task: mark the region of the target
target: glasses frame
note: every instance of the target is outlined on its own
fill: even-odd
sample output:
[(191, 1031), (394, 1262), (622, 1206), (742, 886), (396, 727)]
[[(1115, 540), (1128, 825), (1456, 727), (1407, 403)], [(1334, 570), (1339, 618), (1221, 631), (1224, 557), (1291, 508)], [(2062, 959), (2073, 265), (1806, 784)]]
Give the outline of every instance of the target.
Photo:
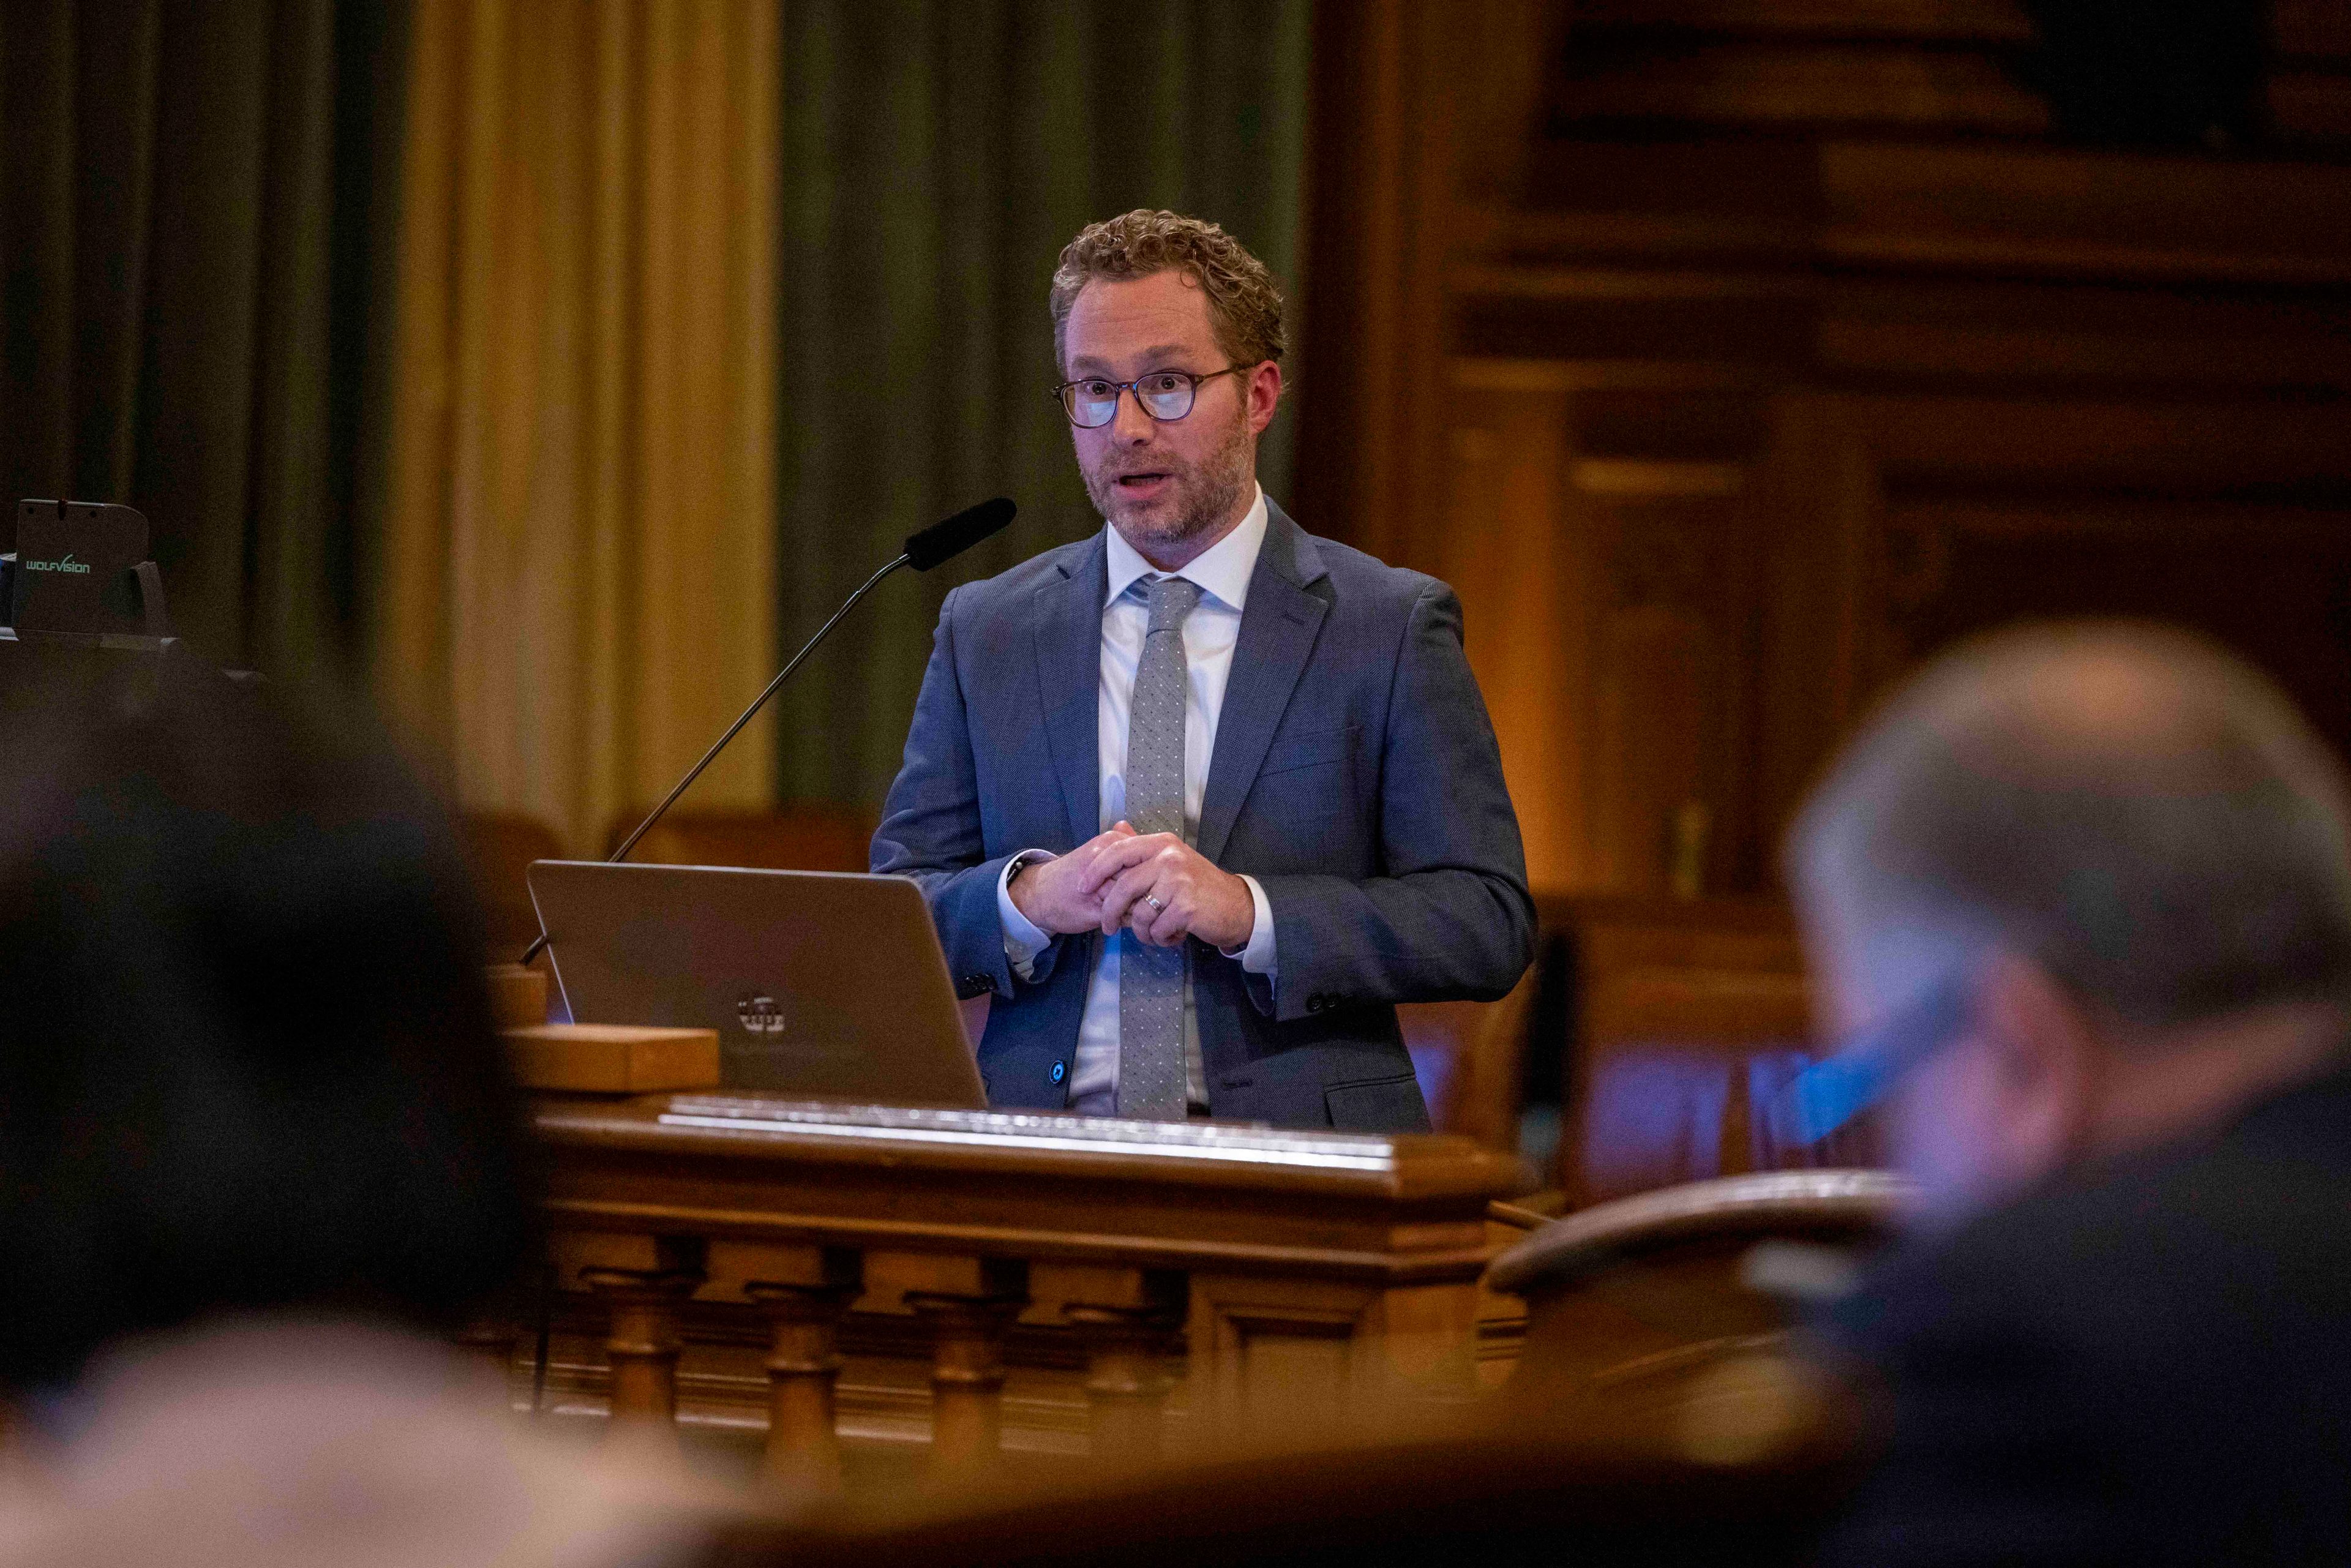
[[(1257, 367), (1233, 364), (1213, 372), (1196, 373), (1163, 367), (1144, 372), (1130, 382), (1113, 382), (1112, 413), (1097, 424), (1084, 424), (1077, 419), (1069, 389), (1088, 382), (1108, 379), (1095, 376), (1071, 379), (1049, 389), (1062, 406), (1071, 426), (1081, 429), (1104, 429), (1116, 423), (1117, 406), (1123, 395), (1132, 393), (1138, 408), (1155, 423), (1176, 423), (1187, 417), (1196, 406), (1200, 384), (1226, 375), (1246, 372)], [(1190, 382), (1191, 398), (1182, 413), (1163, 417), (1154, 413), (1142, 398), (1138, 385), (1143, 380), (1169, 375), (1181, 377)]]
[(1802, 1071), (1781, 1090), (1768, 1112), (1782, 1141), (1804, 1146), (1818, 1142), (1882, 1100), (1903, 1078), (1957, 1041), (1974, 1023), (1972, 977), (1965, 974), (1946, 976), (1879, 1023), (1838, 1041), (1828, 1055)]

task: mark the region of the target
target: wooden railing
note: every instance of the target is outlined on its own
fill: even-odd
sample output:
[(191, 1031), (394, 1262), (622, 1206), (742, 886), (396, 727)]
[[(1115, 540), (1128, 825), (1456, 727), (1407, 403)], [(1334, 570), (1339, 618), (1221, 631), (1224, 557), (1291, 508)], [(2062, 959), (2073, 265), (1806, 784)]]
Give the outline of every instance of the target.
[[(1228, 1124), (1155, 1124), (1046, 1116), (820, 1106), (753, 1098), (676, 1094), (622, 1101), (545, 1100), (535, 1119), (549, 1159), (548, 1212), (553, 1283), (549, 1408), (610, 1415), (615, 1427), (674, 1444), (681, 1422), (763, 1437), (769, 1469), (823, 1488), (842, 1477), (841, 1437), (928, 1438), (932, 1468), (962, 1470), (994, 1462), (1006, 1448), (1141, 1458), (1246, 1425), (1330, 1424), (1404, 1400), (1467, 1401), (1479, 1385), (1481, 1276), (1493, 1251), (1488, 1202), (1520, 1185), (1516, 1162), (1461, 1138), (1279, 1132)], [(531, 1359), (526, 1323), (487, 1333), (518, 1382)]]
[(1520, 1363), (1497, 1408), (1502, 1430), (1539, 1417), (1632, 1450), (1729, 1467), (1785, 1461), (1804, 1449), (1834, 1450), (1852, 1434), (1857, 1412), (1793, 1333), (1806, 1311), (1848, 1288), (1869, 1256), (1892, 1239), (1915, 1194), (1901, 1176), (1876, 1169), (1817, 1169), (1752, 1174), (1687, 1184), (1598, 1205), (1536, 1228), (1495, 1260), (1487, 1282), (1524, 1301), (1528, 1312)]

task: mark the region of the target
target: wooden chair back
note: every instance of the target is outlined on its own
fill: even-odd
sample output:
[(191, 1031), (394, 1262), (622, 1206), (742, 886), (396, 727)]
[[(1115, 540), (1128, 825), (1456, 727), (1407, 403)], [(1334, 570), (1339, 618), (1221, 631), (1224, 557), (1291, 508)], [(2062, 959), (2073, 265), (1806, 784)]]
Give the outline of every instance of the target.
[(1451, 1001), (1399, 1005), (1399, 1023), (1430, 1111), (1434, 1131), (1468, 1136), (1489, 1147), (1512, 1153), (1518, 1149), (1525, 1058), (1538, 977), (1531, 970), (1507, 997), (1496, 1002)]
[(1802, 951), (1791, 916), (1782, 906), (1747, 901), (1607, 898), (1562, 900), (1546, 913), (1568, 946), (1567, 1039), (1550, 1045), (1566, 1055), (1562, 1072), (1566, 1101), (1557, 1178), (1571, 1205), (1579, 1207), (1687, 1182), (1760, 1170), (1830, 1167), (1874, 1162), (1877, 1151), (1865, 1128), (1851, 1131), (1822, 1148), (1784, 1146), (1772, 1137), (1762, 1103), (1813, 1058), (1815, 1026)]

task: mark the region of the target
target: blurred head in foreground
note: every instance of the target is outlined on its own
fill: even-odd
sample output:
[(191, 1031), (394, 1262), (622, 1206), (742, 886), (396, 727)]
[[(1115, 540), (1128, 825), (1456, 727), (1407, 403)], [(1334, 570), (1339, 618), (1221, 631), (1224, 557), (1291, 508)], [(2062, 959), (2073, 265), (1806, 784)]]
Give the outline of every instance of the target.
[(1836, 764), (1792, 832), (1789, 869), (1832, 1016), (1864, 1040), (1844, 1063), (1852, 1107), (1883, 1092), (1884, 1126), (1896, 1162), (1922, 1183), (1928, 1216), (1949, 1219), (1985, 1208), (2076, 1163), (2184, 1136), (2325, 1065), (2342, 1051), (2351, 979), (2351, 867), (2343, 780), (2324, 746), (2275, 687), (2215, 647), (2182, 633), (2119, 624), (2085, 624), (1995, 634), (1941, 659), (1880, 713)]
[(2351, 1368), (2340, 1353), (2351, 1316), (2351, 1071), (2345, 1069), (2351, 904), (2342, 782), (2321, 744), (2273, 687), (2204, 642), (2152, 629), (2087, 624), (1999, 634), (1942, 659), (1879, 716), (1844, 758), (1797, 827), (1791, 856), (1810, 942), (1833, 1009), (1859, 1039), (1807, 1074), (1827, 1119), (1882, 1095), (1890, 1147), (1924, 1188), (1929, 1221), (1822, 1315), (1820, 1343), (1865, 1391), (1876, 1464), (1823, 1554), (1830, 1564), (2307, 1563), (2351, 1561)]
[(306, 716), (288, 700), (189, 678), (154, 686), (99, 667), (16, 686), (0, 707), (0, 1380), (21, 1390), (62, 1386), (109, 1342), (232, 1315), (295, 1312), (440, 1328), (513, 1275), (528, 1235), (515, 1102), (497, 1055), (459, 862), (445, 823), (361, 724)]
[(0, 664), (0, 1375), (32, 1416), (15, 1463), (0, 1469), (0, 1564), (9, 1568), (271, 1568), (324, 1563), (469, 1568), (630, 1568), (680, 1560), (704, 1526), (670, 1483), (622, 1459), (573, 1454), (511, 1421), (436, 1339), (517, 1273), (531, 1237), (518, 1113), (493, 1030), (461, 867), (448, 826), (355, 714), (313, 710), (279, 692), (242, 693), (191, 666), (108, 659), (90, 666)]

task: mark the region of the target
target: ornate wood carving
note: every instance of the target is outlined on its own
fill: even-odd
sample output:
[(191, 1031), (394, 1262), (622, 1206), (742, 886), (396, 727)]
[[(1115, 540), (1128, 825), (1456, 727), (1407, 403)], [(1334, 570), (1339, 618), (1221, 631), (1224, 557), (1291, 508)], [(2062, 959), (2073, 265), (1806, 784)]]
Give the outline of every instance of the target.
[[(1015, 1406), (1020, 1443), (1072, 1452), (1147, 1448), (1142, 1409), (1159, 1407), (1165, 1443), (1207, 1442), (1221, 1413), (1241, 1414), (1243, 1384), (1292, 1366), (1408, 1369), (1440, 1394), (1453, 1385), (1430, 1367), (1450, 1356), (1474, 1366), (1487, 1202), (1516, 1187), (1516, 1161), (1461, 1138), (1287, 1133), (1244, 1127), (1086, 1123), (1077, 1118), (801, 1104), (754, 1097), (676, 1095), (615, 1103), (545, 1102), (537, 1123), (551, 1157), (547, 1216), (562, 1279), (596, 1282), (600, 1295), (669, 1317), (592, 1331), (632, 1349), (674, 1345), (687, 1324), (696, 1357), (684, 1383), (694, 1420), (720, 1406), (733, 1429), (785, 1416), (779, 1468), (805, 1475), (823, 1421), (817, 1392), (830, 1384), (841, 1428), (936, 1435), (959, 1464), (994, 1453)], [(574, 1294), (559, 1310), (555, 1406), (593, 1408), (605, 1386), (577, 1332), (588, 1304)], [(611, 1394), (640, 1413), (677, 1396), (674, 1373), (650, 1394), (627, 1354), (612, 1357)], [(683, 1278), (648, 1290), (677, 1263), (666, 1237), (700, 1238), (698, 1290)], [(825, 1249), (858, 1255), (863, 1294), (825, 1331), (847, 1268)], [(1160, 1353), (1182, 1354), (1182, 1382), (1162, 1397), (1146, 1343), (1156, 1335)], [(927, 1367), (935, 1393), (921, 1398), (914, 1365)], [(833, 1356), (851, 1360), (851, 1378), (828, 1375)]]

